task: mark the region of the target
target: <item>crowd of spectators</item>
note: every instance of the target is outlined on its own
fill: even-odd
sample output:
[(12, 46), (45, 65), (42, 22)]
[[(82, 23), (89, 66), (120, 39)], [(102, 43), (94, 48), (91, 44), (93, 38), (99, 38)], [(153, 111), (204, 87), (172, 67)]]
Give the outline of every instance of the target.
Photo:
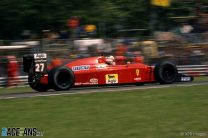
[[(48, 30), (43, 30), (41, 37), (41, 41), (36, 45), (42, 47), (41, 50), (49, 54), (49, 65), (51, 68), (60, 65), (66, 61), (73, 59), (86, 57), (93, 56), (106, 55), (125, 56), (129, 58), (136, 57), (144, 57), (144, 62), (149, 64), (153, 64), (159, 61), (164, 59), (173, 61), (177, 64), (206, 64), (208, 60), (207, 54), (208, 52), (208, 15), (202, 15), (203, 17), (196, 21), (192, 22), (187, 21), (174, 28), (170, 30), (165, 32), (159, 31), (155, 31), (154, 35), (151, 39), (143, 40), (133, 38), (125, 38), (97, 39), (87, 38), (81, 40), (86, 42), (83, 47), (80, 43), (75, 43), (76, 39), (69, 37), (68, 31), (62, 31), (56, 32)], [(9, 54), (5, 56), (0, 55), (1, 57), (0, 77), (8, 77), (7, 86), (12, 86), (18, 82), (17, 77), (21, 71), (21, 58), (17, 54), (13, 55)], [(24, 31), (23, 35), (22, 40), (27, 41), (35, 40), (30, 31)], [(30, 53), (34, 52), (34, 49), (27, 52)], [(3, 56), (6, 60), (2, 62)]]

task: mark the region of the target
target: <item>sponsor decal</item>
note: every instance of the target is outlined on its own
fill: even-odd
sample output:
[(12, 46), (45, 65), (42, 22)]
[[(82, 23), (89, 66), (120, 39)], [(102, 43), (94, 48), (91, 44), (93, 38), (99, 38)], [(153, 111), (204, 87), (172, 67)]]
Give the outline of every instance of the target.
[(191, 81), (191, 77), (181, 77), (181, 81), (184, 82), (182, 81), (186, 82), (187, 81)]
[(107, 74), (105, 75), (106, 83), (107, 84), (114, 84), (118, 83), (118, 74)]
[(106, 69), (106, 66), (108, 65), (98, 65), (97, 64), (96, 69)]
[(96, 78), (91, 78), (90, 81), (91, 84), (98, 84), (98, 79)]
[(90, 82), (79, 82), (74, 84), (76, 85), (74, 86), (86, 85), (90, 85)]
[(90, 68), (90, 65), (84, 65), (80, 66), (73, 66), (72, 69), (74, 71), (87, 70), (91, 69)]
[(76, 86), (78, 86), (82, 84), (79, 82), (74, 84)]
[(136, 75), (139, 76), (140, 74), (140, 70), (138, 69), (136, 69)]
[(139, 78), (134, 78), (135, 81), (140, 81), (141, 79), (141, 77), (137, 77)]
[(47, 58), (47, 54), (45, 53), (35, 53), (34, 55), (34, 59), (43, 59)]
[(98, 83), (98, 79), (96, 78), (91, 78), (89, 82), (77, 82), (76, 81), (75, 86), (86, 85), (97, 85)]

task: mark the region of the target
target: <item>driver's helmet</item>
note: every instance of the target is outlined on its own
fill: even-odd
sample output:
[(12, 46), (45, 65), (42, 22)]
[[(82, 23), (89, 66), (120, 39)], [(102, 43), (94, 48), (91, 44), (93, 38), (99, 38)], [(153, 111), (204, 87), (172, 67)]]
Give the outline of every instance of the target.
[(107, 56), (106, 59), (106, 63), (111, 65), (115, 65), (115, 60), (114, 56), (110, 55), (112, 56)]

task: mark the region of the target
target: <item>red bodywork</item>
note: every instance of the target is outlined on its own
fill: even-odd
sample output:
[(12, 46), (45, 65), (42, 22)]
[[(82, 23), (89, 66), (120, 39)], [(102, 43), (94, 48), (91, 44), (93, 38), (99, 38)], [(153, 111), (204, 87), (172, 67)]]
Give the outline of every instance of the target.
[[(155, 82), (154, 73), (154, 67), (143, 64), (144, 63), (138, 63), (141, 62), (139, 57), (136, 57), (132, 63), (130, 64), (126, 64), (125, 62), (125, 58), (123, 57), (117, 58), (116, 63), (116, 65), (109, 65), (106, 63), (106, 59), (103, 55), (98, 57), (92, 57), (81, 59), (76, 60), (66, 64), (67, 67), (73, 70), (75, 77), (75, 86), (83, 86), (96, 85), (117, 84), (139, 83), (143, 83), (143, 82), (147, 83), (151, 82)], [(41, 79), (40, 83), (48, 84), (48, 76), (47, 74)]]

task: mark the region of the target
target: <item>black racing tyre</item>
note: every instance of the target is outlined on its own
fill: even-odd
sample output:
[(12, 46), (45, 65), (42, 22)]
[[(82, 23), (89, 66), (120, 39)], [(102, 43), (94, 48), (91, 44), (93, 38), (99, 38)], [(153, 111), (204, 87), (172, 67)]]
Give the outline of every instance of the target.
[(33, 75), (30, 75), (29, 73), (28, 78), (28, 82), (30, 87), (34, 90), (40, 92), (47, 92), (45, 91), (49, 90), (49, 86), (46, 84), (37, 83), (33, 82)]
[(156, 81), (162, 84), (169, 84), (175, 82), (177, 78), (178, 74), (177, 68), (173, 63), (167, 61), (163, 62), (162, 62), (158, 64), (157, 63), (154, 69), (154, 76)]
[(49, 83), (52, 88), (57, 91), (61, 91), (70, 89), (74, 84), (75, 78), (73, 71), (69, 68), (65, 66), (60, 66), (55, 68), (50, 71), (49, 72), (48, 77)]

